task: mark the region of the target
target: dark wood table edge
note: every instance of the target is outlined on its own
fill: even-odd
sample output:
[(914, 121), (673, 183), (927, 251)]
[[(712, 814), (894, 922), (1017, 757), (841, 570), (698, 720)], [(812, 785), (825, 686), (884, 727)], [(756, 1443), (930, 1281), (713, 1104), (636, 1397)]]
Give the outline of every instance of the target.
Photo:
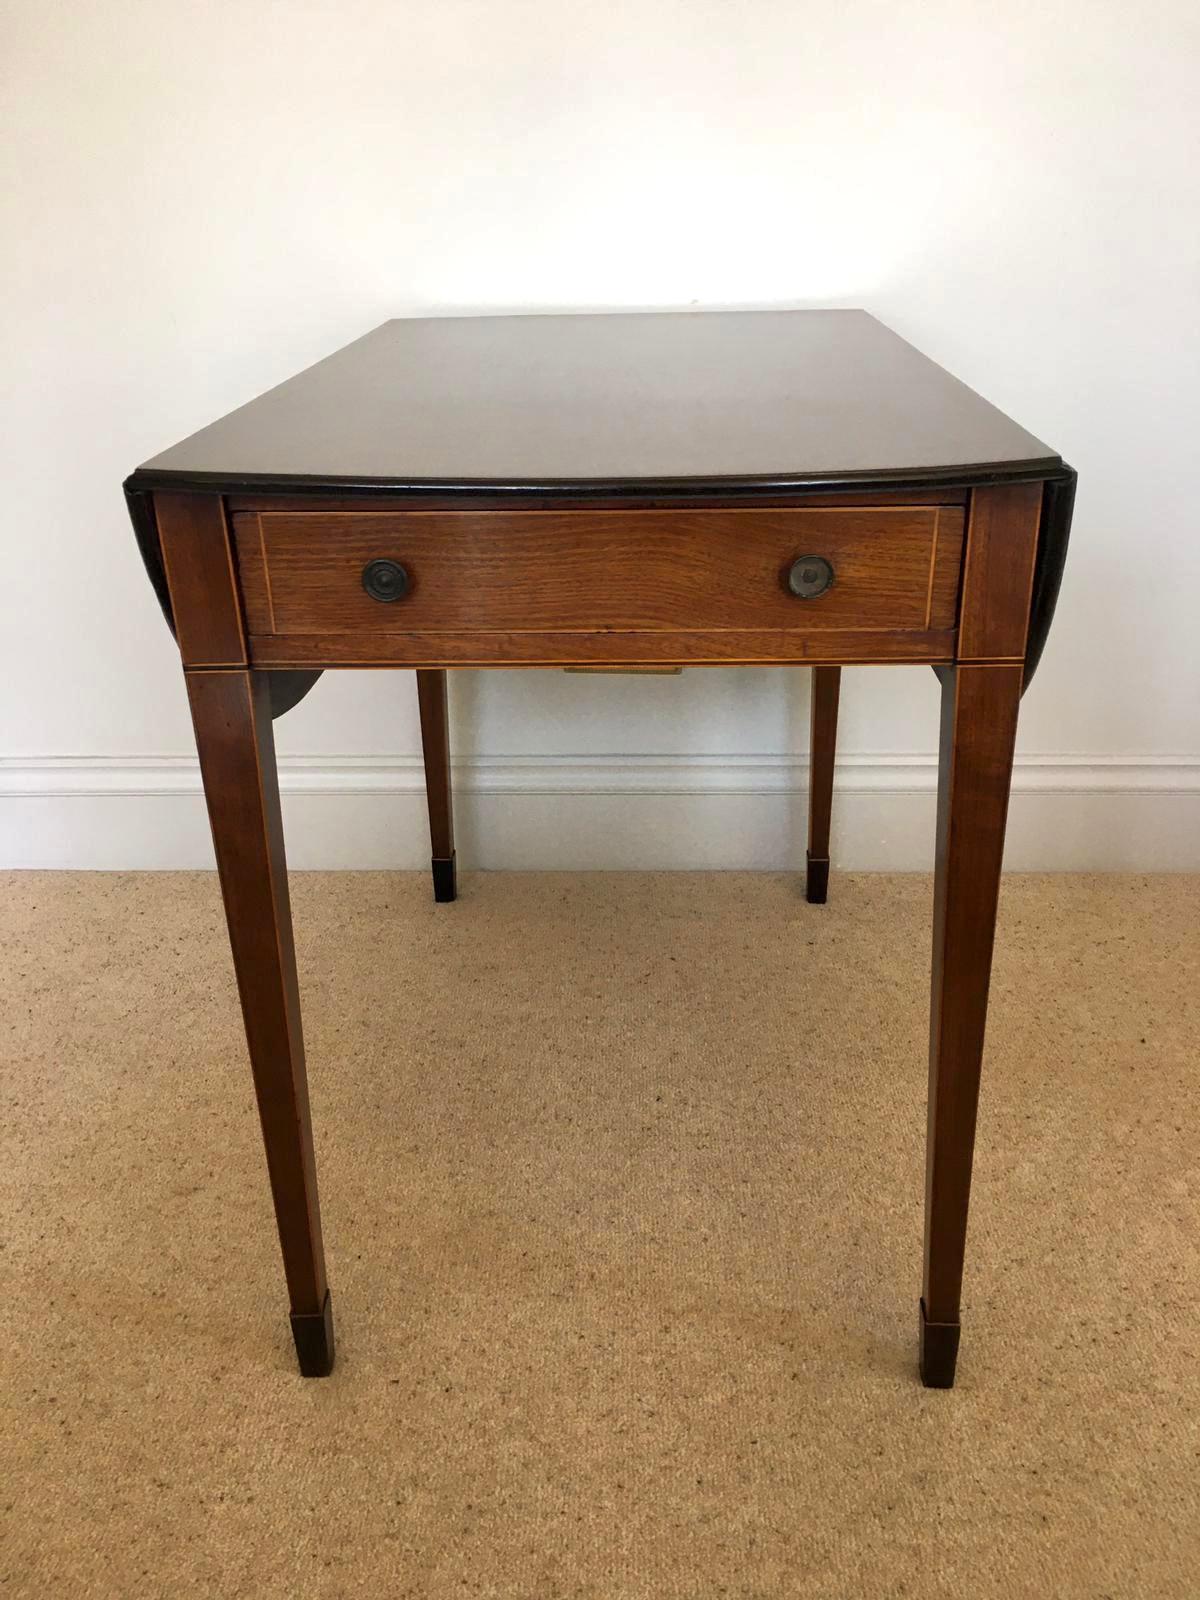
[(730, 497), (810, 491), (831, 492), (860, 489), (966, 488), (1041, 479), (1063, 470), (1062, 457), (1054, 454), (996, 462), (960, 463), (914, 468), (874, 468), (799, 474), (785, 471), (741, 474), (574, 477), (452, 477), (444, 479), (230, 471), (220, 473), (139, 467), (127, 479), (125, 489), (233, 494), (324, 493), (350, 495), (444, 494), (448, 496), (491, 494), (554, 497), (625, 497), (701, 493)]

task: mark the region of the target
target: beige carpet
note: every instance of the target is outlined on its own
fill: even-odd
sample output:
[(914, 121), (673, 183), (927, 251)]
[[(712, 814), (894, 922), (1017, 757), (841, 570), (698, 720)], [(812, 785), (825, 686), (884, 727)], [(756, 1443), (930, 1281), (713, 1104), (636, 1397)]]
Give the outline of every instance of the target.
[(435, 908), (417, 875), (310, 875), (292, 879), (340, 1365), (325, 1382), (298, 1378), (216, 885), (209, 875), (37, 875), (0, 877), (3, 1005), (1, 1592), (16, 1597), (766, 1597), (1180, 1597), (1200, 1595), (1200, 1264), (1197, 1193), (1200, 879), (1017, 877), (1005, 883), (978, 1156), (958, 1388), (924, 1392), (914, 1373), (921, 1220), (929, 880), (835, 875), (830, 906), (810, 909), (784, 875), (466, 875), (458, 904)]

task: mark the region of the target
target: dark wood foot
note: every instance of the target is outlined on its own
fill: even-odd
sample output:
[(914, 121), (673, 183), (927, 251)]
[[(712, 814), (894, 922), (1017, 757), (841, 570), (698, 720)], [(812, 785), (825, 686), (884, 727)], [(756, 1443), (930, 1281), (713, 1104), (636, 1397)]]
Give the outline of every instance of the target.
[(431, 863), (432, 875), (435, 901), (439, 903), (453, 902), (456, 898), (456, 857), (453, 852), (448, 858), (433, 857)]
[(322, 1310), (317, 1313), (291, 1313), (290, 1321), (301, 1374), (305, 1377), (322, 1377), (331, 1374), (335, 1359), (335, 1344), (331, 1297), (327, 1289)]
[(954, 1385), (961, 1330), (961, 1322), (942, 1323), (930, 1322), (927, 1317), (925, 1303), (922, 1298), (920, 1305), (919, 1368), (922, 1383), (927, 1387), (948, 1389)]
[(809, 852), (806, 856), (807, 869), (806, 876), (806, 898), (809, 903), (818, 904), (826, 904), (830, 865), (828, 856), (818, 857)]

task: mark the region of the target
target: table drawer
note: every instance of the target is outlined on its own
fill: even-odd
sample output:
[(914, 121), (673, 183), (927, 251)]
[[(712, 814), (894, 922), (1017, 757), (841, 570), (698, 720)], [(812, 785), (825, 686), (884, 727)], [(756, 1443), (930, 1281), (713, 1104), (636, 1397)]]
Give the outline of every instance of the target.
[(237, 513), (234, 528), (249, 634), (269, 637), (454, 633), (800, 631), (939, 631), (955, 626), (963, 531), (963, 509), (951, 505), (776, 509), (561, 511), (266, 511)]

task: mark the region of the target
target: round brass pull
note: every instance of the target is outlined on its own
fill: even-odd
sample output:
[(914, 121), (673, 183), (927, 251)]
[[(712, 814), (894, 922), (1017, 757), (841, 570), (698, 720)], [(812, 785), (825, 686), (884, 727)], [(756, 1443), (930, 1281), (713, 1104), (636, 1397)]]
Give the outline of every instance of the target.
[(792, 595), (801, 599), (813, 599), (826, 592), (833, 584), (835, 575), (832, 564), (824, 557), (804, 554), (793, 561), (785, 572), (785, 586)]
[(404, 597), (409, 587), (409, 575), (402, 565), (390, 559), (376, 559), (366, 564), (362, 574), (362, 585), (366, 593), (373, 599), (380, 602), (394, 602)]

